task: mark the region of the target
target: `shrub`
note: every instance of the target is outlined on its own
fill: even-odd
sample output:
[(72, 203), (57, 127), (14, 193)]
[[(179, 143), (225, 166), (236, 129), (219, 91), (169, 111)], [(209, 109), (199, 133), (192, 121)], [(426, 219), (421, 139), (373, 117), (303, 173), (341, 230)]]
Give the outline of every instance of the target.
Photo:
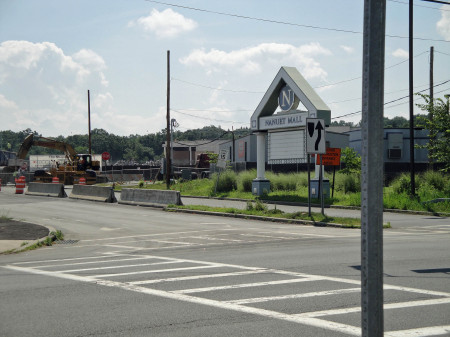
[(297, 183), (296, 176), (293, 174), (278, 174), (270, 172), (266, 172), (266, 177), (270, 180), (271, 186), (271, 190), (274, 191), (295, 191), (297, 188)]
[(395, 194), (410, 193), (411, 189), (411, 181), (410, 176), (408, 173), (404, 173), (402, 174), (396, 178), (395, 178), (391, 184), (391, 186)]
[(436, 190), (441, 191), (445, 191), (448, 187), (450, 183), (450, 182), (445, 175), (439, 172), (429, 170), (420, 175), (419, 179), (420, 179), (421, 183), (423, 182), (435, 188)]
[(267, 207), (263, 202), (258, 199), (259, 200), (256, 200), (254, 209), (257, 211), (267, 211), (268, 208)]
[(357, 174), (347, 175), (349, 174), (337, 174), (335, 178), (336, 179), (335, 184), (335, 189), (339, 191), (346, 193), (344, 194), (359, 192), (361, 188), (360, 179), (359, 175)]
[(253, 170), (245, 171), (241, 172), (237, 177), (237, 184), (238, 188), (237, 189), (242, 192), (252, 192), (252, 182), (256, 177), (256, 170), (252, 169)]
[(218, 182), (217, 179), (217, 174), (214, 174), (213, 177), (214, 181), (216, 181), (217, 181), (216, 191), (217, 192), (230, 192), (237, 189), (237, 176), (235, 172), (230, 170), (226, 170), (219, 175), (219, 177)]

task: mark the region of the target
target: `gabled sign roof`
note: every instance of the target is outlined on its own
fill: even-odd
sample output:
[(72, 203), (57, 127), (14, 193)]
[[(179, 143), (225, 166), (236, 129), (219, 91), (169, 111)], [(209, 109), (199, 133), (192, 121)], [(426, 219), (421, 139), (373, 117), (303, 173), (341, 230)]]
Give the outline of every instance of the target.
[(273, 115), (278, 106), (278, 96), (281, 89), (287, 84), (305, 107), (308, 111), (311, 117), (323, 118), (326, 119), (326, 124), (330, 123), (331, 110), (323, 101), (305, 79), (298, 71), (295, 67), (281, 67), (278, 73), (266, 92), (251, 118), (251, 130), (259, 130), (259, 118)]

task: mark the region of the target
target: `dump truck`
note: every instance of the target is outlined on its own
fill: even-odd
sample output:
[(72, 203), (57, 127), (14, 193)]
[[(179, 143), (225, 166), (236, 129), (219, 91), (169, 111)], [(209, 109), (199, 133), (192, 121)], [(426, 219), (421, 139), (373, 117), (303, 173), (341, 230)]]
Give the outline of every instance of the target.
[(49, 138), (37, 136), (30, 134), (25, 139), (18, 150), (15, 162), (13, 165), (9, 164), (10, 167), (17, 167), (20, 162), (24, 160), (32, 146), (38, 146), (58, 150), (64, 153), (66, 159), (64, 164), (57, 164), (48, 171), (42, 170), (38, 170), (34, 172), (34, 182), (52, 183), (53, 177), (57, 177), (60, 183), (67, 185), (79, 184), (81, 178), (85, 178), (87, 185), (92, 185), (96, 183), (97, 172), (100, 168), (100, 162), (92, 160), (92, 156), (89, 154), (77, 154), (71, 145), (64, 142)]

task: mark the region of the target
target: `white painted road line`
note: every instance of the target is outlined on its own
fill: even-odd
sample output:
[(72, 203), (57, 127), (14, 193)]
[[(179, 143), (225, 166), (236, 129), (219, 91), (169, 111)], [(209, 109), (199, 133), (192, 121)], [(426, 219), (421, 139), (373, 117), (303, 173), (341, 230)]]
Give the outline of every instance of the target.
[(168, 272), (179, 271), (191, 270), (202, 269), (215, 268), (222, 267), (219, 265), (206, 265), (202, 266), (188, 267), (178, 268), (166, 269), (150, 270), (133, 272), (123, 273), (118, 273), (99, 275), (95, 275), (91, 277), (95, 278), (116, 277), (120, 276), (135, 275), (141, 274), (158, 273)]
[(325, 296), (351, 293), (360, 292), (362, 288), (347, 288), (349, 289), (327, 290), (329, 291), (314, 292), (298, 294), (294, 294), (279, 296), (264, 297), (254, 298), (240, 299), (242, 300), (225, 301), (228, 303), (239, 304), (243, 304), (258, 303), (271, 301), (282, 300), (287, 300), (301, 298)]
[[(384, 310), (401, 309), (413, 307), (446, 304), (450, 304), (450, 298), (443, 298), (439, 299), (435, 299), (416, 301), (400, 302), (394, 303), (384, 304)], [(350, 307), (352, 308), (334, 309), (320, 311), (297, 314), (294, 316), (309, 317), (321, 317), (326, 316), (341, 315), (351, 313), (360, 312), (362, 307)]]
[(384, 336), (389, 337), (415, 337), (438, 336), (444, 336), (442, 335), (449, 336), (450, 334), (450, 325), (445, 326), (429, 327), (408, 330), (396, 331), (385, 332)]
[(234, 276), (250, 275), (254, 274), (263, 273), (267, 273), (267, 269), (262, 269), (260, 270), (255, 270), (239, 272), (224, 273), (212, 274), (203, 275), (199, 275), (180, 277), (169, 278), (161, 279), (147, 280), (131, 282), (128, 282), (128, 284), (137, 285), (148, 284), (152, 284), (164, 282), (173, 282), (189, 280), (194, 280), (210, 278), (216, 278)]
[(163, 262), (154, 262), (150, 263), (132, 264), (128, 265), (110, 266), (91, 268), (76, 269), (68, 270), (62, 270), (61, 272), (67, 273), (71, 273), (85, 271), (102, 270), (111, 269), (130, 268), (146, 266), (153, 266), (157, 265), (174, 264), (179, 262), (173, 261), (165, 261)]
[(230, 285), (225, 286), (209, 287), (201, 288), (185, 289), (171, 292), (179, 294), (184, 294), (204, 292), (208, 292), (220, 290), (234, 289), (252, 287), (256, 287), (276, 285), (285, 284), (315, 281), (319, 279), (316, 277), (311, 277), (309, 278), (295, 279), (291, 279), (274, 281), (262, 282), (250, 283)]

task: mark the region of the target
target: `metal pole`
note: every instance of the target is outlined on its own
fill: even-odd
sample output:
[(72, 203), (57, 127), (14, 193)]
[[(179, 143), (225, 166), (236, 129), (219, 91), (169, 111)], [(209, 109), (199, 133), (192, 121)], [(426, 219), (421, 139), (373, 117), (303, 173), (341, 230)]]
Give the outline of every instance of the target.
[(307, 163), (308, 181), (308, 214), (310, 218), (311, 216), (311, 187), (310, 170), (310, 154), (307, 154)]
[[(434, 48), (432, 45), (430, 48), (430, 71), (429, 78), (430, 82), (429, 97), (430, 101), (429, 112), (429, 118), (431, 123), (433, 121), (434, 107), (434, 87), (433, 89), (434, 83), (433, 75), (434, 69), (433, 71), (434, 65)], [(433, 166), (432, 147), (431, 147), (428, 152), (429, 161), (430, 169), (433, 169)], [(433, 130), (430, 129), (429, 132), (430, 135), (433, 134)], [(433, 143), (434, 139), (430, 138), (429, 142)], [(432, 126), (432, 123), (429, 125)]]
[(414, 133), (414, 106), (413, 95), (414, 97), (413, 88), (413, 0), (409, 0), (409, 114), (410, 122), (409, 120), (410, 136), (410, 171), (411, 189), (410, 193), (413, 197), (415, 194), (415, 168)]
[(362, 116), (362, 149), (361, 172), (361, 307), (362, 337), (381, 337), (384, 333), (383, 300), (383, 204), (383, 125), (385, 38), (386, 0), (365, 0), (364, 11), (363, 69)]
[(89, 148), (89, 152), (90, 156), (92, 154), (91, 143), (91, 129), (90, 112), (90, 92), (88, 89), (88, 136)]
[(166, 135), (166, 188), (169, 189), (170, 187), (171, 164), (171, 153), (170, 130), (170, 50), (168, 50), (167, 53), (167, 113), (166, 120), (167, 118)]
[(322, 154), (319, 155), (320, 159), (320, 163), (319, 180), (319, 187), (321, 202), (321, 214), (324, 215), (324, 193), (323, 178), (323, 174), (322, 170), (323, 166), (322, 161)]

